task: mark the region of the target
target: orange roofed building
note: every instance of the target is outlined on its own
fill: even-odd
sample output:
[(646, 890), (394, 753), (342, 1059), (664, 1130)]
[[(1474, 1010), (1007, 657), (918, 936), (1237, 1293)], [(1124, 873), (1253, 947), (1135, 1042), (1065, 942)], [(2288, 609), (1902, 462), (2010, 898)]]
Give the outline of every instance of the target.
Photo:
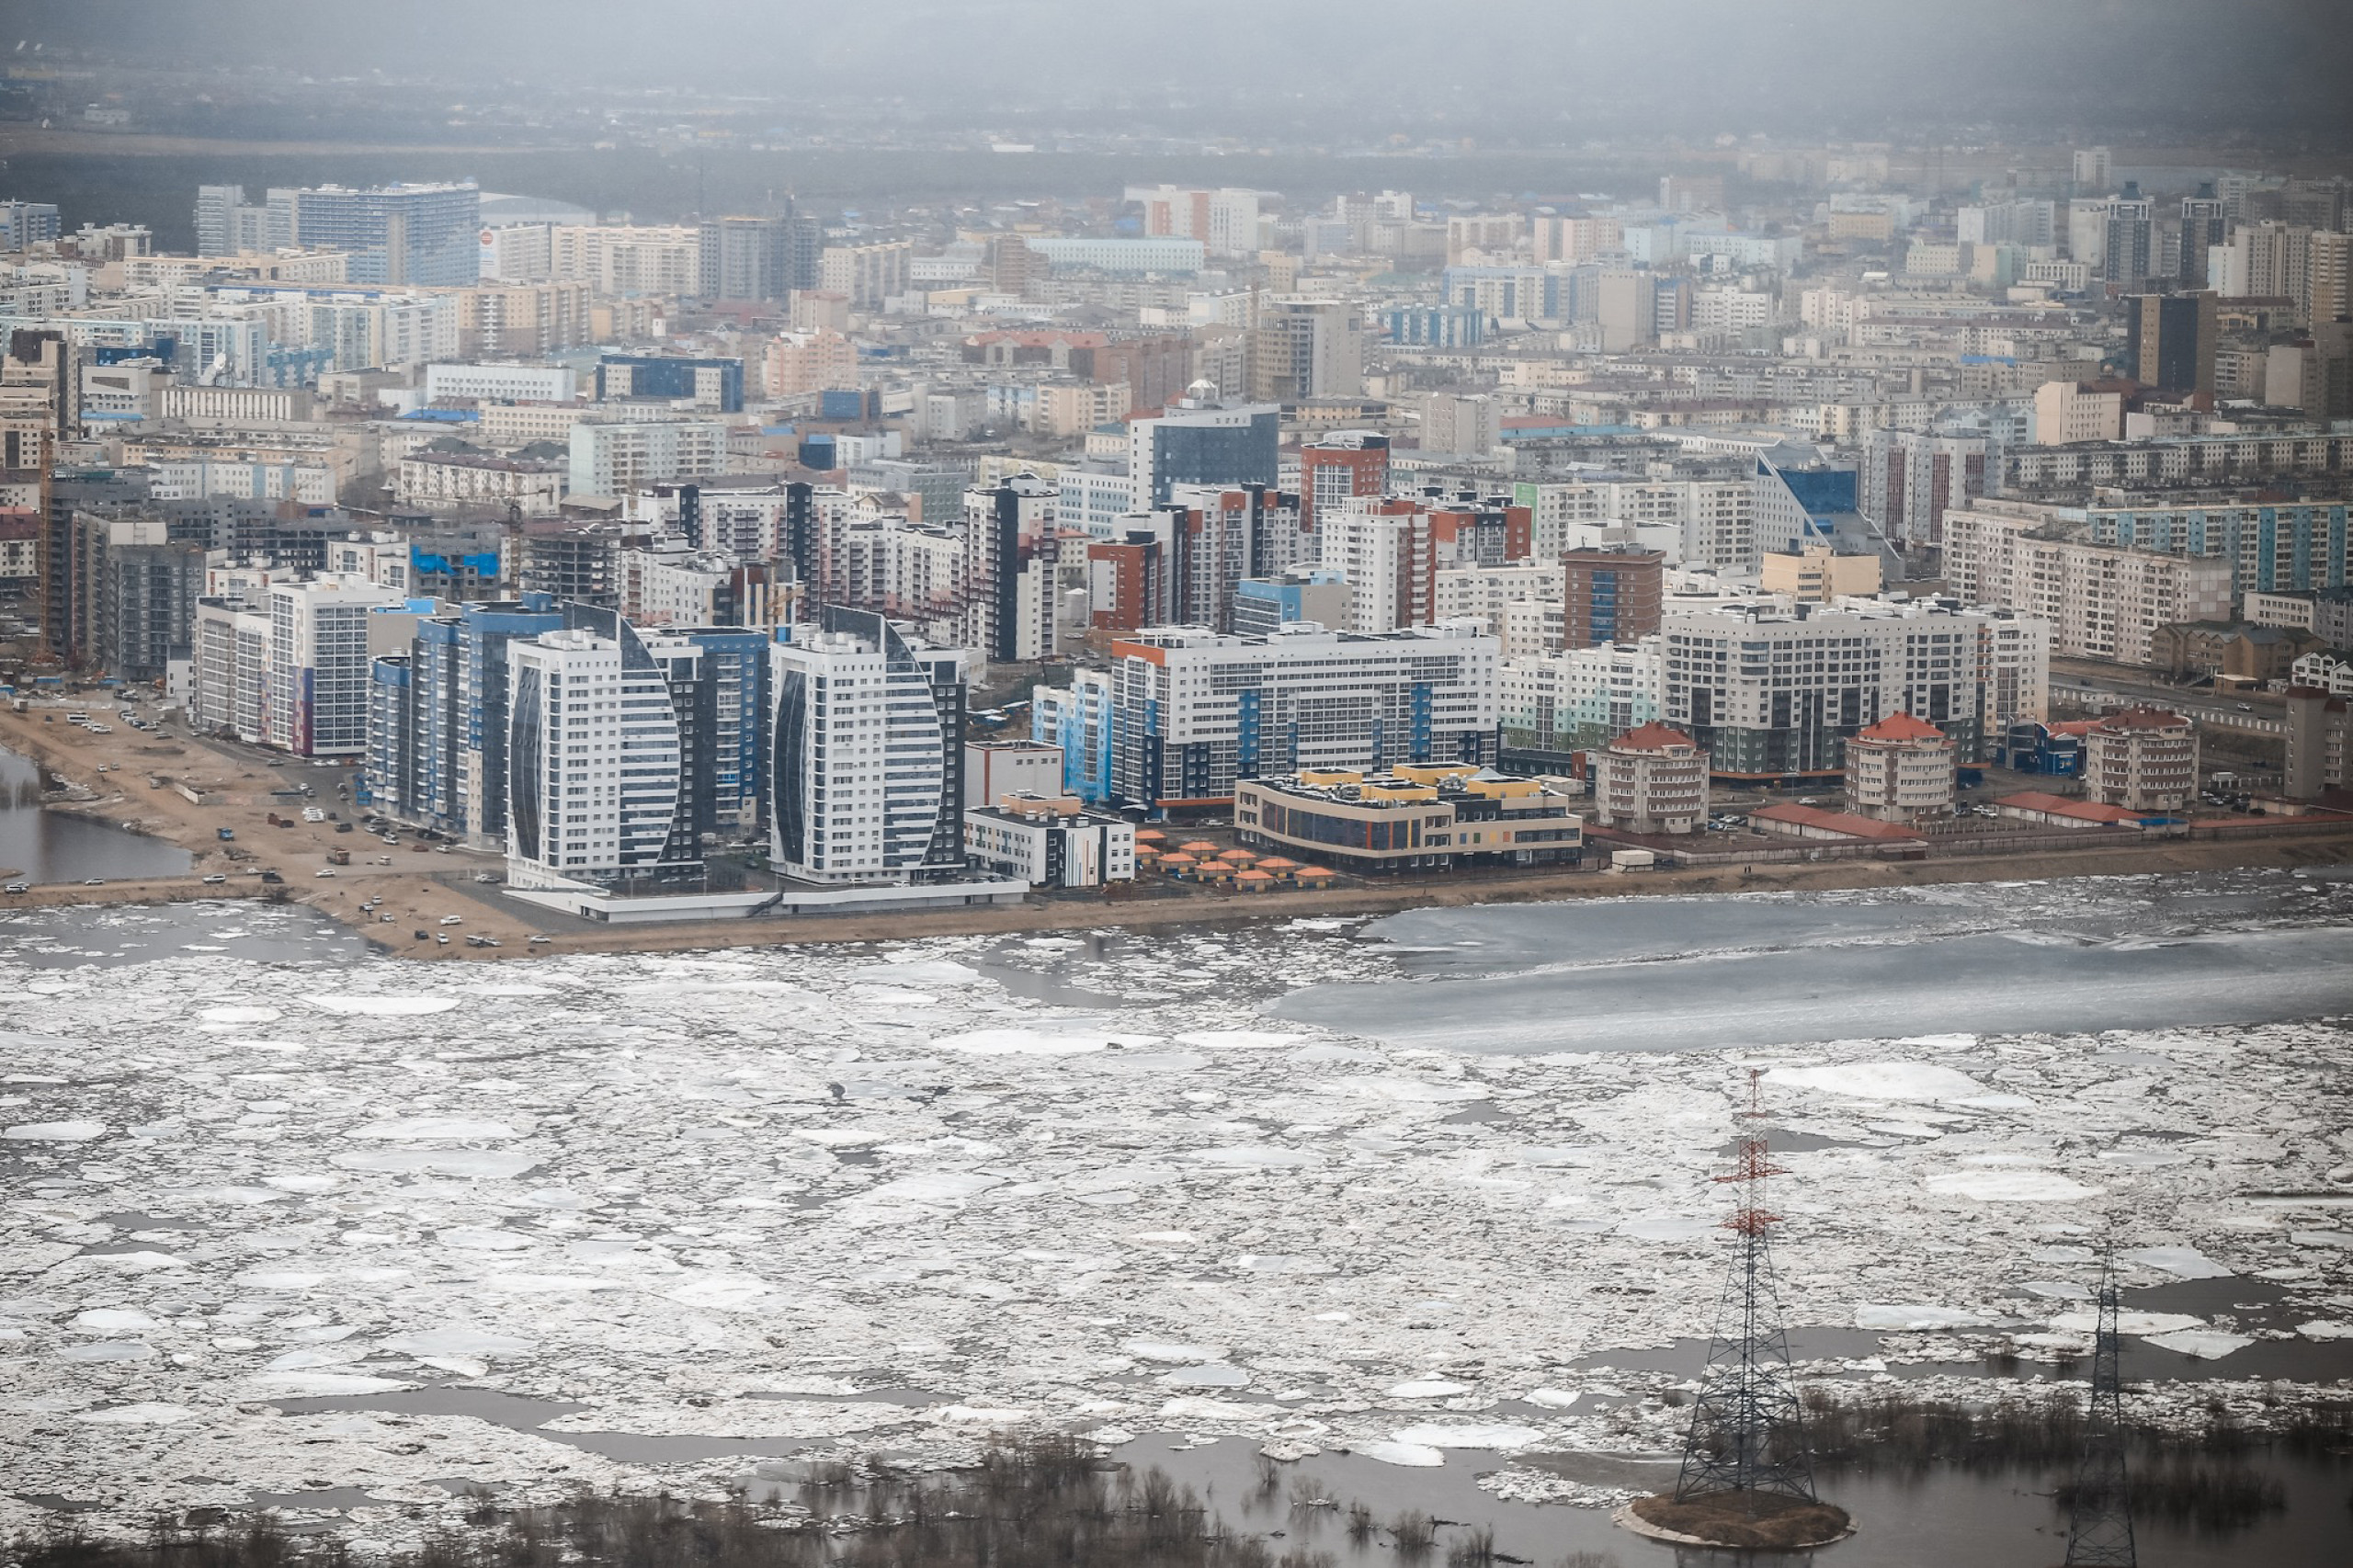
[(1641, 835), (1697, 833), (1707, 819), (1709, 797), (1709, 756), (1688, 734), (1654, 721), (1626, 732), (1593, 755), (1597, 817), (1600, 825)]
[(1846, 796), (1850, 813), (1886, 823), (1913, 823), (1953, 814), (1956, 779), (1955, 749), (1953, 739), (1934, 725), (1900, 710), (1861, 730), (1847, 741), (1845, 748)]

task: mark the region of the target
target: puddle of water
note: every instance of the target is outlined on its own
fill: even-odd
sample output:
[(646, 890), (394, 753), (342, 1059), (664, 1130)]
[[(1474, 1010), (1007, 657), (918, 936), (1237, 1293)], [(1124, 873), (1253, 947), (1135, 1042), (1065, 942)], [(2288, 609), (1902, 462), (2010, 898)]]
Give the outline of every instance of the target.
[(359, 1488), (343, 1486), (304, 1492), (278, 1494), (250, 1491), (247, 1506), (251, 1507), (319, 1511), (342, 1511), (356, 1508), (392, 1506), (384, 1500), (374, 1498)]
[(202, 1221), (191, 1219), (162, 1217), (137, 1211), (117, 1211), (97, 1216), (92, 1222), (109, 1226), (128, 1232), (151, 1231), (186, 1231), (203, 1229)]
[(584, 1404), (510, 1394), (498, 1390), (447, 1385), (377, 1393), (314, 1397), (272, 1402), (287, 1415), (346, 1412), (471, 1416), (517, 1430), (534, 1430), (545, 1422), (588, 1407)]

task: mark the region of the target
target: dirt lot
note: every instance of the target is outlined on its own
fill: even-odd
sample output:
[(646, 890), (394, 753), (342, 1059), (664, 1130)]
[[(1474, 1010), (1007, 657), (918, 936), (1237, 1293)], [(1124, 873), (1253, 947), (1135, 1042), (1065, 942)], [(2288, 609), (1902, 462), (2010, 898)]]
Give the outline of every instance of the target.
[[(277, 767), (256, 748), (188, 738), (176, 726), (167, 740), (116, 723), (112, 734), (94, 735), (64, 722), (64, 708), (0, 713), (0, 744), (100, 794), (91, 814), (129, 823), (188, 848), (198, 858), (188, 881), (37, 887), (23, 903), (142, 903), (195, 896), (287, 896), (348, 924), (384, 949), (409, 957), (499, 959), (542, 951), (649, 951), (1125, 926), (1140, 927), (1255, 917), (1378, 914), (1416, 907), (1710, 892), (1837, 889), (2353, 861), (2353, 824), (2337, 834), (2222, 843), (2172, 840), (2129, 847), (1944, 858), (1922, 862), (1847, 861), (1615, 874), (1586, 869), (1474, 873), (1347, 884), (1322, 891), (1246, 894), (1194, 890), (1182, 896), (1033, 899), (1019, 906), (608, 928), (551, 915), (509, 902), (471, 874), (502, 869), (498, 858), (474, 850), (415, 853), (411, 834), (391, 848), (370, 835), (299, 820), (304, 803), (354, 816), (335, 788), (349, 772), (285, 758)], [(222, 804), (196, 805), (172, 788), (150, 788), (151, 775), (217, 793)], [(274, 801), (269, 791), (309, 782), (318, 793), (313, 801)], [(354, 864), (322, 879), (329, 848), (349, 849)], [(467, 948), (466, 934), (495, 937), (498, 949)], [(279, 872), (283, 888), (264, 887), (255, 873), (265, 867)], [(209, 871), (228, 873), (229, 883), (207, 889), (197, 880)], [(292, 827), (269, 827), (270, 813), (296, 819)], [(234, 829), (234, 846), (217, 841), (220, 826)], [(386, 902), (372, 914), (358, 907), (374, 897)]]

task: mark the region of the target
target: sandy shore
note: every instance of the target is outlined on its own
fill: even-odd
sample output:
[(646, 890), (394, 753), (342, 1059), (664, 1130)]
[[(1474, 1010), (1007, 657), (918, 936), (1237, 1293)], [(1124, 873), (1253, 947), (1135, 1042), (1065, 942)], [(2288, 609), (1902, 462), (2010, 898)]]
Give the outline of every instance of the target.
[[(903, 939), (918, 937), (1153, 927), (1238, 920), (1380, 915), (1415, 908), (1611, 897), (1766, 891), (1810, 891), (2353, 862), (2353, 823), (2339, 832), (2045, 852), (2015, 852), (1902, 862), (1859, 860), (1613, 873), (1584, 869), (1471, 873), (1257, 895), (1190, 889), (1184, 895), (1035, 896), (1020, 906), (584, 929), (500, 896), (471, 875), (501, 869), (497, 858), (477, 852), (419, 853), (407, 836), (396, 849), (366, 834), (299, 820), (302, 803), (354, 815), (334, 788), (348, 773), (288, 759), (278, 767), (254, 749), (185, 738), (163, 741), (122, 726), (98, 736), (63, 722), (63, 709), (0, 713), (0, 743), (101, 796), (85, 810), (107, 821), (125, 822), (188, 848), (197, 859), (188, 878), (39, 887), (6, 901), (14, 906), (148, 903), (202, 896), (276, 897), (304, 903), (345, 923), (384, 950), (414, 958), (504, 959), (547, 951), (658, 951)], [(191, 782), (219, 802), (199, 805), (150, 778)], [(274, 799), (269, 792), (308, 781), (318, 792), (310, 802)], [(495, 937), (498, 949), (467, 948), (464, 934)], [(347, 849), (354, 864), (329, 868), (326, 855)], [(273, 869), (284, 881), (263, 885), (255, 871)], [(203, 886), (206, 872), (227, 873), (228, 883)], [(269, 826), (270, 814), (295, 818), (290, 826)], [(217, 839), (223, 825), (237, 835), (233, 846)]]

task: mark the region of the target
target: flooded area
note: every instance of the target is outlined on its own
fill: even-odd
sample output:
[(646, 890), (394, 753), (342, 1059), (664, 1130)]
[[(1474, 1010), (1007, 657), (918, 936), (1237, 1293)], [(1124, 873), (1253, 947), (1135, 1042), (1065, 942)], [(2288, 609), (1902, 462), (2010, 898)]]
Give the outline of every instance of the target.
[(109, 880), (184, 875), (192, 862), (188, 850), (81, 813), (45, 810), (41, 804), (40, 776), (35, 763), (14, 753), (0, 749), (0, 869), (6, 880), (36, 882), (77, 882), (92, 878)]

